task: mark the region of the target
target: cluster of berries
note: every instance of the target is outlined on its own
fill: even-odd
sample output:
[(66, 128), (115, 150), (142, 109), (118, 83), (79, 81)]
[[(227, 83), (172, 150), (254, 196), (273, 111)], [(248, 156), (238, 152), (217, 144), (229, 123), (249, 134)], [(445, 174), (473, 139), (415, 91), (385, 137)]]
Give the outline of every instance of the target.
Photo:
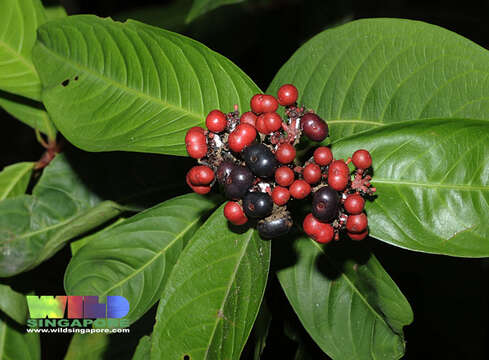
[[(334, 159), (329, 147), (321, 146), (316, 149), (312, 157), (302, 166), (297, 163), (295, 147), (303, 134), (312, 141), (322, 142), (329, 135), (328, 124), (316, 114), (297, 105), (298, 92), (295, 86), (287, 84), (279, 88), (277, 96), (258, 94), (253, 96), (250, 103), (251, 110), (240, 115), (236, 105), (234, 111), (226, 114), (218, 110), (212, 110), (206, 117), (206, 130), (197, 126), (189, 129), (185, 138), (186, 148), (189, 155), (199, 161), (199, 165), (191, 168), (186, 177), (187, 184), (198, 194), (207, 194), (217, 181), (222, 187), (226, 196), (230, 201), (224, 206), (224, 215), (233, 225), (243, 225), (253, 220), (262, 238), (274, 238), (286, 234), (294, 224), (287, 205), (291, 199), (300, 200), (313, 194), (312, 211), (303, 221), (304, 232), (317, 241), (323, 243), (339, 238), (340, 231), (345, 231), (353, 240), (361, 240), (367, 236), (367, 218), (363, 210), (366, 198), (374, 194), (375, 190), (370, 184), (371, 176), (367, 174), (373, 161), (367, 150), (358, 150), (347, 161)], [(279, 105), (284, 106), (284, 120), (277, 112)], [(352, 173), (348, 166), (350, 162), (357, 168)]]

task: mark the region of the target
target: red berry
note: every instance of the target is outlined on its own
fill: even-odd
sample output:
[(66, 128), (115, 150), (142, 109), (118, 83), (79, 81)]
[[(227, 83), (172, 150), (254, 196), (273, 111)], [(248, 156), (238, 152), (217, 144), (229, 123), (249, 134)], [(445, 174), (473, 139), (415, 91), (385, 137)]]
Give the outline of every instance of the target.
[(334, 190), (339, 191), (343, 191), (348, 184), (349, 176), (349, 168), (343, 160), (335, 160), (329, 165), (328, 176), (328, 183)]
[(278, 186), (273, 189), (272, 194), (272, 199), (274, 203), (280, 206), (284, 205), (289, 201), (290, 197), (290, 193), (288, 189), (280, 186)]
[(187, 173), (186, 177), (186, 181), (190, 188), (195, 192), (202, 195), (209, 193), (211, 191), (211, 187), (208, 185), (198, 186), (200, 185), (193, 185), (190, 180), (189, 177), (189, 173)]
[(347, 197), (347, 198), (344, 203), (345, 210), (350, 214), (355, 215), (360, 214), (363, 210), (365, 202), (365, 201), (361, 195), (357, 194), (352, 194)]
[(334, 235), (334, 231), (333, 227), (329, 224), (323, 223), (317, 220), (312, 214), (308, 214), (305, 218), (303, 222), (303, 226), (304, 232), (316, 241), (322, 243), (326, 243), (332, 240)]
[(263, 115), (263, 117), (264, 123), (268, 131), (268, 133), (274, 132), (282, 128), (282, 120), (280, 116), (275, 112), (268, 112)]
[(313, 213), (310, 213), (304, 218), (303, 223), (303, 229), (306, 234), (312, 237), (313, 236), (320, 231), (320, 227), (322, 223), (317, 220), (312, 214)]
[(296, 87), (294, 85), (290, 84), (285, 84), (280, 87), (277, 94), (278, 101), (280, 105), (285, 106), (293, 105), (297, 101), (298, 95), (298, 91)]
[(370, 154), (367, 150), (361, 149), (362, 150), (358, 150), (353, 154), (352, 158), (352, 161), (355, 166), (360, 169), (365, 169), (369, 168), (372, 164), (372, 159)]
[(315, 161), (318, 165), (323, 166), (328, 165), (333, 159), (333, 155), (331, 150), (327, 147), (318, 147), (314, 152), (313, 156)]
[(295, 175), (293, 171), (288, 167), (284, 166), (280, 166), (275, 172), (275, 181), (276, 181), (278, 185), (286, 187), (290, 186), (294, 181), (295, 179)]
[(264, 119), (264, 114), (262, 114), (258, 116), (256, 120), (255, 125), (257, 131), (263, 134), (268, 134), (269, 132)]
[(188, 154), (193, 158), (199, 159), (205, 156), (207, 152), (206, 138), (204, 134), (204, 129), (197, 127), (193, 127), (188, 130), (185, 139), (186, 149)]
[(262, 111), (263, 112), (275, 112), (278, 108), (278, 102), (276, 98), (271, 95), (264, 95), (263, 94), (261, 103)]
[(192, 185), (207, 185), (211, 183), (214, 179), (215, 175), (214, 176), (214, 172), (210, 167), (203, 165), (198, 165), (200, 166), (195, 166), (190, 169), (188, 173), (189, 177), (190, 182), (191, 181)]
[(328, 183), (330, 187), (337, 191), (341, 191), (345, 190), (348, 184), (348, 177), (343, 175), (338, 175), (334, 176), (328, 176)]
[(226, 116), (222, 111), (218, 110), (213, 110), (207, 115), (206, 120), (206, 126), (211, 132), (218, 133), (224, 131), (227, 125), (227, 121)]
[(264, 113), (262, 102), (263, 104), (263, 94), (256, 94), (251, 98), (250, 102), (250, 106), (252, 111), (256, 114), (261, 114), (263, 111)]
[(223, 211), (225, 216), (232, 224), (237, 225), (241, 225), (245, 224), (248, 220), (241, 206), (237, 202), (229, 201), (225, 206)]
[(306, 181), (302, 180), (295, 180), (292, 184), (289, 189), (291, 195), (296, 199), (303, 199), (309, 195), (311, 191), (311, 187)]
[(319, 231), (316, 235), (315, 233), (314, 241), (315, 240), (320, 243), (327, 243), (331, 241), (333, 239), (334, 235), (334, 230), (332, 226), (330, 224), (322, 223)]
[(365, 213), (360, 213), (362, 214), (354, 215), (350, 215), (347, 220), (346, 224), (346, 228), (348, 232), (353, 233), (361, 233), (366, 230), (368, 225), (368, 221), (367, 217)]
[(305, 181), (310, 184), (316, 184), (321, 178), (321, 170), (319, 166), (315, 164), (311, 163), (310, 163), (304, 168), (303, 172), (303, 176)]
[(315, 114), (311, 113), (307, 113), (302, 116), (300, 123), (304, 133), (308, 138), (314, 141), (323, 141), (328, 135), (329, 131), (328, 126), (325, 121)]
[(278, 161), (283, 164), (287, 164), (292, 162), (295, 159), (296, 153), (294, 146), (289, 143), (280, 144), (275, 153), (275, 156)]
[(235, 152), (241, 152), (244, 148), (252, 143), (255, 139), (257, 134), (255, 129), (252, 125), (246, 124), (239, 124), (233, 132), (229, 135), (228, 140), (228, 144), (230, 149)]
[(365, 232), (357, 233), (353, 233), (347, 232), (347, 235), (353, 240), (359, 241), (364, 239), (366, 238), (368, 234), (368, 230), (363, 231)]
[(257, 117), (253, 112), (246, 112), (242, 114), (240, 119), (240, 123), (245, 123), (250, 125), (255, 126)]

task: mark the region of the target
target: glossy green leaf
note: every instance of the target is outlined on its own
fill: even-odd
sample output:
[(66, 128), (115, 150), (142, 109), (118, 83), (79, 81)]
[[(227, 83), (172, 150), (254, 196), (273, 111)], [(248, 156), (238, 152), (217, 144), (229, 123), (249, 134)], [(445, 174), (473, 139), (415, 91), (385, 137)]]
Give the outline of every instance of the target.
[(102, 224), (108, 220), (120, 214), (124, 209), (114, 202), (108, 201), (103, 202), (83, 184), (66, 159), (64, 155), (58, 155), (46, 168), (39, 182), (34, 188), (32, 195), (25, 195), (0, 201), (0, 277), (11, 276), (27, 270), (31, 269), (57, 252), (68, 240)]
[(11, 360), (15, 360), (19, 359), (26, 360), (41, 360), (41, 350), (39, 333), (25, 333), (23, 329), (15, 327), (11, 324), (6, 322), (0, 317), (0, 359)]
[(2, 0), (0, 4), (0, 89), (9, 92), (36, 100), (40, 100), (41, 90), (40, 80), (37, 72), (32, 62), (32, 48), (36, 39), (36, 31), (38, 26), (46, 21), (46, 17), (40, 0)]
[(398, 359), (403, 355), (405, 346), (401, 328), (412, 321), (412, 312), (407, 301), (394, 283), (373, 255), (362, 262), (351, 259), (340, 260), (332, 254), (331, 248), (321, 246), (309, 238), (301, 237), (294, 242), (298, 258), (296, 263), (278, 272), (278, 278), (288, 298), (304, 327), (322, 350), (335, 360), (348, 359)]
[(330, 134), (333, 141), (358, 132), (397, 122), (434, 118), (489, 119), (489, 52), (459, 35), (439, 27), (421, 22), (398, 19), (367, 19), (352, 22), (320, 33), (300, 48), (281, 69), (275, 77), (268, 91), (274, 94), (283, 83), (293, 83), (299, 88), (300, 101), (326, 119), (330, 127)]
[(191, 359), (238, 359), (249, 335), (258, 312), (267, 281), (270, 258), (270, 242), (262, 240), (256, 231), (251, 229), (238, 232), (230, 231), (228, 222), (223, 215), (221, 206), (195, 234), (182, 253), (169, 278), (158, 307), (156, 322), (152, 336), (151, 359), (181, 360), (186, 354)]
[(186, 20), (187, 23), (192, 21), (196, 18), (212, 10), (221, 6), (226, 5), (238, 3), (245, 1), (246, 0), (193, 0), (193, 3)]
[(45, 8), (45, 13), (48, 21), (63, 18), (67, 16), (67, 12), (63, 6), (51, 6)]
[(5, 167), (0, 173), (0, 201), (7, 198), (11, 198), (25, 194), (34, 166), (34, 163), (30, 162), (21, 162)]
[(434, 120), (393, 125), (371, 131), (346, 139), (333, 145), (335, 156), (345, 158), (361, 147), (372, 152), (374, 174), (373, 183), (377, 189), (377, 199), (367, 205), (370, 232), (372, 236), (394, 245), (416, 251), (471, 257), (482, 257), (489, 256), (489, 223), (487, 219), (489, 208), (489, 125), (486, 121)]
[(56, 130), (47, 113), (42, 107), (42, 104), (33, 101), (25, 102), (17, 101), (13, 99), (5, 97), (1, 97), (0, 93), (0, 106), (13, 117), (27, 125), (45, 134), (53, 140), (56, 136)]
[(192, 193), (169, 200), (159, 205), (140, 213), (109, 230), (101, 232), (94, 237), (74, 255), (65, 271), (65, 289), (67, 294), (72, 295), (94, 294), (99, 296), (112, 295), (124, 296), (130, 303), (130, 310), (125, 318), (132, 322), (140, 318), (161, 296), (168, 277), (182, 250), (190, 238), (203, 222), (203, 217), (217, 206), (216, 199)]
[(20, 324), (25, 324), (28, 312), (26, 298), (24, 295), (17, 292), (13, 290), (7, 285), (0, 284), (0, 310)]
[(102, 360), (106, 358), (104, 356), (109, 345), (109, 335), (102, 333), (95, 333), (93, 334), (74, 334), (71, 340), (66, 354), (63, 360)]
[(123, 222), (127, 219), (123, 218), (119, 218), (111, 224), (102, 229), (94, 234), (84, 237), (75, 241), (70, 242), (70, 249), (73, 257), (84, 245), (85, 245), (89, 242), (94, 239), (98, 239), (100, 237), (101, 233), (106, 231)]
[(43, 101), (59, 131), (78, 147), (91, 151), (125, 150), (180, 155), (185, 155), (184, 136), (189, 127), (203, 124), (205, 116), (211, 109), (218, 108), (231, 112), (235, 103), (242, 108), (247, 107), (251, 96), (259, 89), (243, 72), (228, 60), (195, 41), (177, 34), (130, 20), (125, 23), (121, 23), (92, 16), (73, 16), (50, 22), (39, 29), (39, 38), (34, 49), (35, 61), (43, 82)]
[(143, 336), (139, 341), (138, 345), (134, 354), (132, 358), (132, 360), (146, 360), (150, 358), (151, 342), (151, 337), (149, 336)]

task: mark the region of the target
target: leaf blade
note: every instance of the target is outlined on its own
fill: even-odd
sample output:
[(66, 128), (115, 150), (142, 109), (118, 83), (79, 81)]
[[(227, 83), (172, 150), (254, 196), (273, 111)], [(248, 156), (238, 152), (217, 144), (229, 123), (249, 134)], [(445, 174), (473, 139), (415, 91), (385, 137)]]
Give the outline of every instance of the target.
[[(89, 151), (121, 150), (179, 155), (185, 155), (184, 136), (188, 128), (197, 125), (202, 125), (206, 114), (216, 107), (230, 112), (234, 105), (247, 106), (250, 96), (259, 89), (244, 73), (228, 60), (195, 41), (174, 33), (129, 20), (125, 24), (90, 16), (73, 16), (68, 18), (50, 22), (39, 29), (39, 38), (34, 49), (36, 63), (43, 82), (43, 101), (57, 127), (75, 145)], [(111, 58), (111, 64), (104, 64), (107, 58)], [(71, 40), (65, 43), (64, 34)]]
[(36, 100), (40, 100), (41, 88), (40, 80), (36, 70), (32, 62), (32, 55), (31, 51), (36, 38), (36, 30), (38, 26), (46, 21), (46, 16), (39, 0), (6, 0), (2, 2), (0, 16), (0, 89)]
[(338, 156), (350, 156), (354, 149), (363, 148), (372, 150), (374, 174), (372, 182), (377, 188), (378, 198), (366, 205), (371, 235), (390, 244), (416, 251), (470, 257), (483, 257), (489, 255), (489, 227), (485, 218), (489, 198), (488, 161), (489, 148), (486, 141), (489, 136), (487, 122), (483, 121), (433, 119), (422, 122), (410, 122), (392, 125), (345, 139), (333, 145), (333, 149)]
[(27, 312), (28, 312), (26, 299), (24, 295), (17, 292), (13, 290), (7, 285), (0, 284), (0, 310), (16, 321), (20, 324), (25, 324), (27, 317)]
[(489, 84), (486, 80), (489, 52), (461, 36), (440, 27), (417, 21), (398, 19), (363, 19), (321, 32), (299, 49), (279, 71), (267, 91), (273, 94), (283, 83), (294, 83), (299, 89), (300, 102), (313, 109), (328, 122), (332, 141), (367, 130), (398, 122), (437, 118), (451, 118), (489, 120)]
[(151, 358), (158, 359), (163, 353), (170, 359), (178, 359), (186, 355), (192, 358), (227, 359), (238, 359), (249, 335), (263, 296), (268, 273), (270, 257), (270, 242), (262, 241), (256, 232), (250, 229), (238, 235), (229, 230), (227, 221), (222, 214), (222, 206), (208, 219), (204, 225), (194, 236), (183, 252), (171, 275), (159, 304), (156, 323), (152, 336)]
[(99, 296), (112, 295), (123, 295), (131, 304), (129, 313), (124, 317), (132, 323), (142, 316), (161, 296), (168, 277), (182, 250), (201, 222), (201, 217), (217, 206), (215, 199), (194, 194), (188, 194), (167, 201), (132, 217), (108, 230), (98, 233), (74, 255), (65, 271), (65, 293), (72, 295), (95, 294)]
[(349, 259), (341, 261), (330, 248), (325, 252), (322, 246), (303, 236), (296, 240), (295, 245), (299, 258), (297, 263), (278, 272), (279, 281), (296, 313), (307, 331), (322, 350), (335, 359), (369, 359), (373, 358), (386, 359), (400, 358), (404, 352), (404, 344), (401, 327), (412, 322), (412, 312), (405, 298), (372, 254), (367, 260), (355, 261)]
[(112, 201), (103, 201), (86, 187), (71, 167), (63, 154), (59, 154), (46, 168), (39, 182), (34, 188), (32, 195), (25, 195), (0, 201), (0, 243), (2, 250), (0, 254), (0, 276), (5, 277), (14, 275), (32, 268), (56, 253), (68, 240), (89, 230), (120, 214), (125, 209)]
[(29, 182), (32, 171), (34, 167), (34, 163), (28, 162), (21, 162), (5, 167), (0, 173), (0, 201), (7, 198), (11, 198), (22, 195), (25, 193)]

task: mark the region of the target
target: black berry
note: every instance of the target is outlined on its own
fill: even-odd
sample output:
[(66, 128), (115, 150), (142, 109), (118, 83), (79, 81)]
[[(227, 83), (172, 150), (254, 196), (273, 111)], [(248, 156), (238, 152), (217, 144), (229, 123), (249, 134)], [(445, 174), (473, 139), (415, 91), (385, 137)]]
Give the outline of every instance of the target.
[(272, 198), (268, 194), (260, 192), (249, 192), (244, 196), (243, 203), (243, 208), (247, 216), (253, 218), (263, 218), (271, 214), (273, 207), (273, 203)]
[(273, 215), (259, 221), (257, 227), (259, 233), (261, 237), (266, 239), (270, 239), (282, 236), (288, 233), (292, 226), (293, 222), (289, 212), (285, 212), (278, 215)]
[(253, 173), (259, 177), (266, 177), (264, 178), (272, 177), (278, 165), (278, 163), (274, 155), (268, 147), (262, 144), (253, 144), (243, 149), (242, 155), (248, 167)]
[(339, 208), (339, 197), (338, 192), (330, 187), (325, 186), (316, 191), (313, 197), (313, 201), (312, 212), (315, 218), (323, 222), (328, 222), (332, 220), (337, 216)]
[(231, 199), (239, 199), (243, 197), (251, 186), (253, 182), (253, 175), (250, 170), (245, 167), (241, 166), (235, 166), (232, 170), (229, 176), (227, 177), (225, 185), (225, 192), (227, 197)]
[(226, 184), (226, 180), (235, 166), (234, 165), (231, 161), (223, 161), (219, 166), (217, 170), (216, 175), (218, 182), (222, 185)]

